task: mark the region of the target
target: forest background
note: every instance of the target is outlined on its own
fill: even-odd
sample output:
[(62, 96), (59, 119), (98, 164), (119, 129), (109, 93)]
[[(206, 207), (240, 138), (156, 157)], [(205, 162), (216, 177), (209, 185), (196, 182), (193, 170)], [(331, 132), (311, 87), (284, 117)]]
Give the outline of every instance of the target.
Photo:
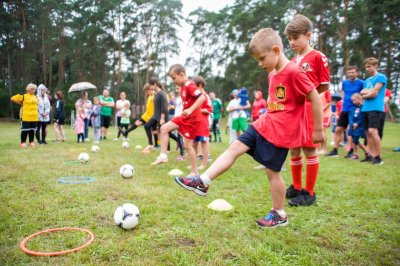
[[(267, 1), (237, 0), (232, 4), (216, 12), (199, 8), (182, 18), (182, 2), (178, 0), (29, 0), (13, 1), (2, 1), (0, 13), (0, 117), (16, 118), (19, 108), (11, 104), (9, 96), (23, 92), (27, 83), (45, 84), (53, 95), (56, 90), (62, 90), (65, 95), (72, 84), (81, 81), (90, 81), (98, 87), (98, 94), (105, 85), (110, 88), (112, 97), (117, 98), (120, 91), (125, 91), (132, 103), (143, 105), (145, 100), (142, 86), (151, 77), (156, 76), (172, 90), (171, 84), (166, 75), (169, 65), (176, 63), (182, 63), (207, 80), (209, 89), (215, 92), (224, 101), (228, 101), (230, 90), (246, 86), (251, 91), (258, 89), (267, 90), (266, 73), (259, 69), (255, 60), (248, 55), (247, 48), (252, 35), (260, 28), (269, 27), (276, 29), (283, 38), (286, 54), (290, 58), (294, 55), (283, 35), (284, 27), (294, 14), (300, 13), (309, 17), (314, 23), (312, 45), (329, 57), (332, 91), (338, 92), (345, 73), (345, 66), (356, 65), (362, 68), (362, 63), (365, 58), (373, 56), (381, 60), (380, 69), (388, 78), (388, 86), (394, 94), (393, 103), (398, 103), (400, 76), (400, 0), (375, 1), (371, 0), (313, 0), (287, 1), (271, 0)], [(180, 53), (178, 42), (183, 37), (178, 35), (179, 29), (184, 20), (192, 26), (190, 42), (186, 45), (193, 47), (195, 52), (183, 62), (171, 61), (173, 57)], [(72, 109), (77, 94), (72, 94), (67, 102), (67, 111)], [(362, 71), (361, 78), (366, 76)]]

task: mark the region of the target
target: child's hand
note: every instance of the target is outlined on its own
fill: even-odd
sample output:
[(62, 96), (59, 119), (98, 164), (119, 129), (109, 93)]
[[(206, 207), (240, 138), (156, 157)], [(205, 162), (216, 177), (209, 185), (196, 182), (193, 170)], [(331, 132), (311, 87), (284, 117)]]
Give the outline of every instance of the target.
[(190, 109), (187, 109), (183, 110), (184, 111), (180, 114), (183, 116), (188, 116), (192, 114), (192, 111)]
[(321, 143), (325, 141), (325, 135), (323, 130), (314, 130), (312, 134), (312, 138), (314, 143)]
[(355, 130), (358, 126), (358, 124), (354, 123), (353, 126), (353, 130)]

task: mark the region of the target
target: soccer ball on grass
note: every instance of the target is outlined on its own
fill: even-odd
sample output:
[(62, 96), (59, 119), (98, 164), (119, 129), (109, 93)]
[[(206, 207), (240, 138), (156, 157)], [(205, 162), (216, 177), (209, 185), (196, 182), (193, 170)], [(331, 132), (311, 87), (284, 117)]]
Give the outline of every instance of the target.
[(139, 221), (140, 215), (139, 209), (134, 204), (126, 203), (116, 209), (114, 213), (114, 220), (115, 224), (116, 224), (122, 228), (128, 230), (133, 228), (136, 227)]

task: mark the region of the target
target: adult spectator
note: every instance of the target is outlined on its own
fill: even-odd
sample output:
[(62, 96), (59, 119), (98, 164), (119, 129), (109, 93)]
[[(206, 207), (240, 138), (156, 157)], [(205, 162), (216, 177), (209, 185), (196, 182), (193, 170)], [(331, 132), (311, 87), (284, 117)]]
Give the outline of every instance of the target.
[(109, 91), (106, 87), (104, 90), (103, 88), (103, 94), (99, 96), (100, 103), (102, 107), (101, 110), (100, 114), (101, 118), (101, 135), (100, 139), (106, 140), (108, 131), (110, 124), (112, 114), (112, 110), (115, 106), (114, 100), (113, 98), (109, 96)]
[(387, 79), (385, 75), (378, 72), (379, 61), (375, 57), (371, 57), (364, 60), (364, 64), (366, 71), (369, 76), (364, 82), (364, 88), (360, 93), (364, 99), (364, 103), (361, 110), (363, 115), (363, 122), (366, 134), (370, 156), (369, 156), (363, 161), (372, 161), (373, 164), (378, 165), (383, 164), (381, 157), (381, 140), (379, 134), (379, 129), (383, 127), (385, 117), (384, 108), (384, 100), (387, 83)]
[(265, 112), (267, 107), (267, 103), (265, 99), (263, 99), (261, 90), (259, 90), (254, 92), (255, 99), (253, 103), (253, 107), (251, 115), (251, 120), (254, 121), (258, 120), (261, 114)]
[[(122, 112), (121, 112), (125, 105), (128, 104), (130, 109), (130, 101), (126, 99), (126, 94), (125, 92), (121, 92), (120, 94), (120, 98), (121, 99), (117, 100), (115, 107), (116, 110), (117, 124), (118, 131), (117, 136), (118, 137), (114, 138), (114, 141), (118, 141), (121, 134), (123, 133), (122, 126), (121, 122)], [(123, 128), (126, 130), (128, 129), (129, 125), (127, 125)], [(125, 138), (124, 139), (125, 141)]]
[(82, 94), (82, 98), (78, 99), (75, 104), (76, 112), (77, 113), (78, 108), (81, 107), (83, 108), (85, 116), (84, 121), (84, 135), (85, 141), (89, 141), (89, 124), (91, 112), (92, 103), (88, 98), (88, 93), (87, 91), (83, 91)]
[[(348, 79), (342, 83), (343, 99), (342, 108), (340, 115), (337, 121), (337, 124), (333, 140), (334, 142), (333, 146), (333, 150), (328, 153), (327, 156), (332, 157), (338, 157), (338, 152), (339, 144), (342, 137), (349, 124), (349, 114), (350, 110), (354, 107), (351, 97), (354, 93), (360, 93), (363, 88), (363, 81), (357, 78), (358, 76), (358, 68), (355, 66), (348, 66), (346, 73)], [(352, 150), (350, 150), (346, 156), (349, 159), (352, 155)], [(352, 143), (349, 143), (350, 147), (352, 146)]]
[(26, 141), (29, 134), (29, 142), (30, 146), (35, 146), (34, 139), (34, 135), (38, 120), (38, 100), (35, 93), (37, 86), (31, 83), (26, 86), (26, 93), (22, 95), (18, 94), (11, 97), (11, 101), (16, 104), (21, 105), (22, 111), (22, 115), (20, 112), (21, 124), (21, 140), (20, 147), (27, 147)]
[(41, 144), (47, 144), (46, 139), (47, 130), (47, 125), (50, 121), (50, 114), (51, 108), (50, 101), (47, 94), (46, 95), (47, 89), (44, 84), (40, 84), (38, 87), (37, 91), (38, 105), (38, 123), (36, 131), (36, 138), (38, 143)]
[(212, 137), (211, 132), (213, 133), (214, 137), (214, 142), (217, 142), (217, 136), (219, 142), (222, 142), (221, 138), (220, 129), (220, 123), (221, 115), (223, 111), (223, 106), (221, 101), (218, 97), (217, 99), (216, 96), (214, 92), (210, 92), (210, 97), (212, 101), (213, 114), (212, 115), (212, 123), (210, 129), (210, 142), (212, 141)]

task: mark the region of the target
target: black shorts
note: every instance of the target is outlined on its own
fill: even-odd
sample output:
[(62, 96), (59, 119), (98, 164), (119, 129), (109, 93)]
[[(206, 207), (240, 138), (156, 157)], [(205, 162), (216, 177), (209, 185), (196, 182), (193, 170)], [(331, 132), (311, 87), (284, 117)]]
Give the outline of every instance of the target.
[(283, 165), (286, 159), (288, 152), (289, 148), (280, 148), (269, 142), (262, 136), (256, 131), (251, 124), (247, 129), (238, 139), (242, 143), (250, 148), (247, 153), (254, 158), (257, 162), (274, 171), (280, 172)]
[(36, 129), (38, 122), (24, 121), (22, 121), (21, 124), (21, 130), (23, 131), (27, 131), (36, 130)]
[(337, 122), (337, 126), (345, 128), (347, 128), (347, 127), (349, 123), (349, 112), (346, 112), (342, 111)]
[(54, 119), (54, 123), (57, 123), (59, 125), (64, 125), (65, 123), (65, 119)]
[(384, 121), (385, 113), (380, 111), (368, 111), (362, 113), (363, 117), (363, 125), (366, 130), (370, 128), (375, 128), (381, 131), (384, 124)]
[(110, 124), (111, 117), (109, 116), (102, 116), (101, 114), (101, 127), (109, 128)]

